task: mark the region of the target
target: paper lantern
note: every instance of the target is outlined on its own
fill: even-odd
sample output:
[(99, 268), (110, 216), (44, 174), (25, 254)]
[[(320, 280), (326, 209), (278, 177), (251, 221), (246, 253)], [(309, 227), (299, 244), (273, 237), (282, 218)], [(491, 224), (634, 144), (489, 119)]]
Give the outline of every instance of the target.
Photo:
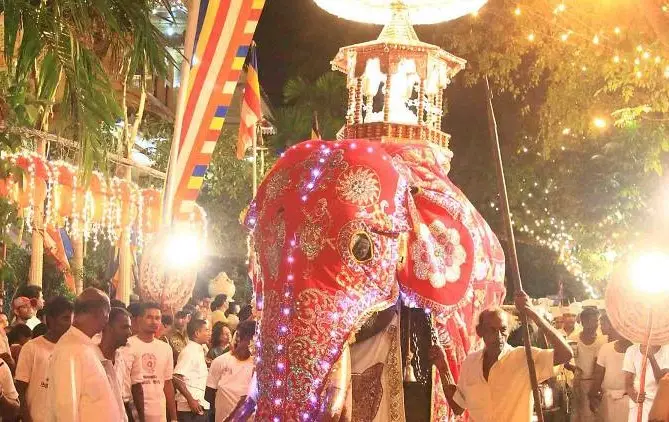
[(161, 224), (162, 202), (161, 193), (159, 190), (151, 188), (152, 189), (143, 189), (141, 193), (143, 201), (142, 230), (146, 233), (156, 233), (160, 228)]
[(93, 222), (99, 223), (103, 221), (108, 201), (107, 187), (107, 183), (102, 174), (98, 173), (93, 173), (90, 180), (88, 190), (90, 193), (89, 197), (92, 199), (91, 217)]
[(31, 184), (31, 176), (24, 174), (23, 179), (23, 185), (18, 188), (18, 200), (17, 200), (19, 208), (24, 208), (44, 202), (46, 195), (46, 182), (42, 179), (34, 177)]
[(167, 240), (167, 235), (163, 233), (155, 237), (152, 241), (148, 242), (144, 250), (140, 267), (140, 280), (139, 287), (142, 300), (160, 303), (164, 310), (179, 310), (186, 304), (192, 295), (197, 273), (194, 269), (177, 270), (171, 269), (167, 270), (165, 264), (165, 256), (164, 251)]
[(137, 216), (137, 187), (132, 183), (121, 179), (118, 183), (118, 195), (121, 202), (121, 223), (124, 227), (127, 226), (133, 222)]
[[(75, 209), (73, 201), (73, 188), (76, 178), (75, 168), (64, 162), (56, 162), (52, 164), (53, 171), (57, 176), (55, 185), (53, 188), (53, 193), (56, 203), (56, 211), (60, 217), (65, 218), (71, 217), (73, 212)], [(77, 209), (77, 213), (81, 211), (81, 209)]]

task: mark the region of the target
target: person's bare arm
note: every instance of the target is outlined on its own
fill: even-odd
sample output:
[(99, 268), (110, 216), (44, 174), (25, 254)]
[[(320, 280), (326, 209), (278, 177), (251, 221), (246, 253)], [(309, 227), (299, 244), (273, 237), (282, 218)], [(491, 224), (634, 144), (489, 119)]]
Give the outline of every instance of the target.
[(16, 367), (16, 363), (10, 353), (5, 353), (0, 355), (0, 359), (4, 360), (4, 361), (7, 365), (9, 368), (11, 373), (14, 374), (15, 372)]
[(651, 366), (656, 383), (659, 383), (663, 376), (667, 374), (669, 370), (664, 368), (660, 368), (660, 367), (655, 357), (655, 353), (649, 353), (648, 356), (649, 362)]
[(174, 374), (173, 381), (174, 387), (185, 397), (190, 408), (193, 413), (201, 414), (205, 411), (199, 402), (193, 398), (186, 385), (182, 375), (178, 374)]
[(15, 380), (15, 386), (17, 391), (19, 395), (20, 409), (21, 409), (20, 413), (22, 422), (33, 422), (27, 405), (26, 396), (26, 392), (29, 384), (23, 381)]
[(175, 393), (173, 381), (171, 379), (164, 382), (164, 392), (166, 400), (167, 405), (168, 421), (177, 421), (177, 415), (175, 397)]
[(553, 348), (553, 361), (554, 365), (566, 364), (573, 358), (573, 351), (566, 341), (550, 323), (540, 316), (532, 306), (529, 298), (523, 290), (516, 294), (515, 300), (516, 306), (519, 312), (524, 312), (528, 319), (532, 320), (544, 334), (549, 343)]
[(18, 399), (10, 399), (0, 392), (0, 415), (6, 418), (11, 419), (19, 414), (20, 404)]
[(215, 415), (215, 398), (217, 390), (210, 387), (206, 387), (205, 392), (205, 399), (210, 405), (210, 412), (211, 414)]
[(457, 416), (461, 415), (465, 410), (456, 403), (454, 397), (458, 387), (454, 384), (448, 364), (445, 352), (441, 346), (436, 345), (432, 345), (429, 351), (430, 359), (439, 371), (443, 391), (450, 407)]
[(133, 401), (137, 411), (140, 422), (145, 422), (144, 405), (144, 399), (143, 388), (142, 384), (138, 383), (131, 386), (131, 390)]
[(625, 390), (630, 399), (638, 403), (645, 401), (645, 393), (641, 395), (635, 390), (634, 386), (634, 382), (635, 374), (625, 371), (623, 371), (625, 378)]
[(599, 406), (599, 402), (601, 399), (601, 386), (605, 373), (606, 369), (598, 364), (595, 364), (593, 375), (593, 380), (588, 396), (590, 404), (590, 408), (594, 413)]

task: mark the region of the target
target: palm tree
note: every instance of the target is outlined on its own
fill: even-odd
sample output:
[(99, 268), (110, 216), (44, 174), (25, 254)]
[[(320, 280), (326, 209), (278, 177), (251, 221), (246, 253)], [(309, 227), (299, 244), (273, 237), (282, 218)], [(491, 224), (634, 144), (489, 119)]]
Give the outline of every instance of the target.
[[(164, 38), (150, 21), (152, 2), (148, 0), (43, 0), (38, 2), (30, 0), (5, 0), (0, 3), (0, 13), (4, 14), (4, 57), (7, 67), (7, 99), (15, 121), (7, 123), (30, 127), (43, 131), (55, 130), (79, 144), (78, 162), (88, 173), (95, 163), (104, 165), (103, 156), (110, 143), (109, 133), (116, 121), (128, 112), (120, 105), (110, 82), (110, 74), (119, 74), (124, 82), (139, 72), (141, 76), (148, 73), (165, 74), (169, 56)], [(109, 67), (105, 62), (119, 65)]]
[(321, 76), (313, 83), (300, 77), (286, 81), (283, 92), (284, 106), (275, 113), (275, 124), (277, 128), (277, 134), (274, 140), (277, 146), (286, 146), (302, 140), (308, 137), (311, 131), (312, 117), (313, 111), (317, 112), (321, 131), (324, 139), (333, 139), (345, 122), (347, 98), (346, 82), (343, 76), (334, 72), (330, 72)]

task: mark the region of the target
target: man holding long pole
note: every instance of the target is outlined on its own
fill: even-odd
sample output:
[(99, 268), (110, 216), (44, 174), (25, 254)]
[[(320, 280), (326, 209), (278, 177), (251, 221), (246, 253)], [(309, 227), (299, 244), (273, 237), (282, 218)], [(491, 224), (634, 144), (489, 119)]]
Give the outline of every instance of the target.
[[(471, 422), (528, 422), (532, 420), (532, 386), (526, 371), (522, 370), (525, 365), (525, 347), (512, 347), (507, 343), (508, 329), (508, 316), (502, 309), (496, 308), (483, 311), (479, 316), (476, 332), (485, 344), (484, 348), (467, 356), (461, 367), (459, 380), (457, 386), (447, 381), (448, 367), (444, 351), (437, 346), (432, 348), (432, 358), (442, 377), (442, 384), (447, 401), (456, 415), (460, 415), (468, 408)], [(553, 367), (567, 362), (572, 358), (572, 350), (559, 333), (533, 309), (527, 295), (521, 291), (515, 297), (516, 306), (519, 312), (534, 322), (544, 334), (553, 349), (532, 348), (531, 351), (538, 381), (541, 382), (553, 377)]]

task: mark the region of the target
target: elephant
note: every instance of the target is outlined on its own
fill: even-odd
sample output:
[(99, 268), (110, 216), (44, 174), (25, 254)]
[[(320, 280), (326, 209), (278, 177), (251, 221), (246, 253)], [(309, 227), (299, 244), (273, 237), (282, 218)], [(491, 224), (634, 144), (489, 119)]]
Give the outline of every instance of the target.
[(448, 178), (452, 153), (446, 148), (419, 142), (382, 142), (354, 139), (337, 141), (307, 140), (286, 150), (262, 182), (244, 217), (244, 223), (251, 232), (253, 247), (253, 281), (257, 313), (260, 317), (256, 346), (256, 392), (254, 398), (256, 421), (290, 421), (323, 420), (323, 408), (331, 406), (328, 388), (334, 374), (343, 373), (348, 346), (357, 331), (373, 313), (392, 307), (400, 299), (406, 306), (424, 309), (432, 318), (437, 341), (445, 348), (453, 375), (457, 378), (457, 369), (476, 339), (473, 321), (482, 309), (501, 303), (504, 296), (504, 255), (499, 242), (486, 222), (462, 193)]

